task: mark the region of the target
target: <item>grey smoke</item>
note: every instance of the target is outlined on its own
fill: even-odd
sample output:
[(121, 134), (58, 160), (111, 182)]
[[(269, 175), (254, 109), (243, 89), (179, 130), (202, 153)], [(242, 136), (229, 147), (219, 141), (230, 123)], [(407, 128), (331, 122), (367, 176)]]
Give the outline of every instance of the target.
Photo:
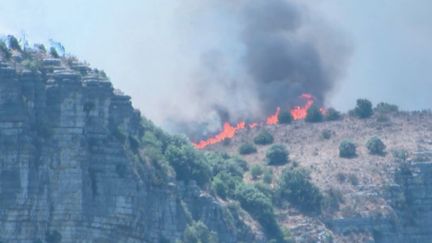
[[(207, 116), (215, 122), (221, 124), (226, 121), (235, 122), (241, 120), (256, 119), (272, 113), (279, 107), (287, 109), (302, 102), (298, 97), (304, 93), (310, 93), (315, 97), (318, 104), (325, 104), (326, 98), (336, 86), (338, 79), (343, 73), (349, 53), (349, 46), (343, 35), (334, 30), (317, 17), (312, 16), (308, 9), (295, 1), (275, 0), (239, 0), (237, 1), (220, 1), (215, 6), (213, 1), (208, 1), (210, 9), (218, 6), (230, 16), (231, 24), (238, 26), (237, 33), (233, 33), (233, 46), (238, 46), (241, 56), (235, 56), (221, 50), (210, 50), (202, 55), (200, 68), (193, 80), (191, 87), (195, 87), (191, 96), (199, 103), (198, 108), (200, 114), (218, 114), (218, 119), (214, 120), (214, 116)], [(190, 126), (195, 128), (195, 123)]]

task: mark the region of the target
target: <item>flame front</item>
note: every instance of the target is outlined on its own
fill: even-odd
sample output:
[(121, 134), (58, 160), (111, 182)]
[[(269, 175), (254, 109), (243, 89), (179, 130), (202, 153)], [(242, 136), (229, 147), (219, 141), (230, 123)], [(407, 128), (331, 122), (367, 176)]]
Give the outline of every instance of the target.
[[(192, 144), (197, 148), (202, 149), (210, 145), (219, 143), (227, 139), (232, 138), (236, 135), (238, 131), (246, 128), (250, 128), (252, 129), (264, 125), (264, 124), (269, 125), (277, 125), (279, 121), (278, 119), (280, 112), (280, 107), (277, 107), (276, 112), (268, 117), (266, 119), (265, 123), (260, 123), (254, 122), (247, 125), (244, 121), (240, 122), (235, 125), (231, 125), (230, 123), (226, 122), (224, 124), (223, 130), (216, 135), (206, 140), (201, 140), (200, 142)], [(294, 120), (302, 120), (306, 118), (308, 109), (313, 106), (314, 102), (314, 97), (310, 94), (305, 93), (299, 97), (307, 101), (304, 106), (297, 106), (291, 109), (290, 112)], [(321, 108), (323, 113), (324, 109), (325, 108)]]

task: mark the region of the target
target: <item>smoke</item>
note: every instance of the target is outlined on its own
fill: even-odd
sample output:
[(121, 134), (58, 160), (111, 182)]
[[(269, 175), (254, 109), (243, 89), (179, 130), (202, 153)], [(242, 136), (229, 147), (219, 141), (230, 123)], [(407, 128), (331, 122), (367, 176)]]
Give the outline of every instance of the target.
[[(256, 119), (274, 112), (277, 107), (288, 109), (299, 102), (298, 97), (304, 93), (311, 93), (320, 105), (324, 104), (327, 97), (335, 87), (339, 78), (343, 74), (350, 51), (349, 44), (342, 34), (325, 24), (324, 20), (314, 15), (306, 7), (295, 1), (275, 0), (239, 0), (233, 1), (223, 0), (204, 1), (195, 17), (199, 18), (206, 14), (213, 13), (222, 24), (209, 21), (212, 25), (207, 26), (218, 34), (217, 25), (231, 26), (228, 32), (220, 31), (220, 35), (230, 35), (224, 46), (216, 47), (201, 54), (199, 67), (188, 87), (191, 87), (191, 103), (195, 103), (198, 116), (192, 116), (195, 123), (188, 121), (189, 127), (196, 127), (196, 123), (209, 125), (207, 130), (212, 131), (226, 121), (235, 122), (239, 120)], [(182, 131), (186, 129), (189, 133), (195, 134), (191, 129), (181, 126)]]

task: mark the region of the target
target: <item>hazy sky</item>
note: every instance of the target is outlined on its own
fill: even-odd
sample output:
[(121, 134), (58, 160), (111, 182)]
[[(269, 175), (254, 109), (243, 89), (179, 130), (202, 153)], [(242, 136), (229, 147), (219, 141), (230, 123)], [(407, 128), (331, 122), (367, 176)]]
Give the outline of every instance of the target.
[[(229, 25), (224, 16), (200, 5), (208, 0), (186, 0), (182, 1), (164, 0), (129, 0), (117, 1), (95, 0), (71, 0), (67, 1), (55, 0), (2, 0), (0, 7), (0, 34), (25, 34), (30, 42), (46, 42), (51, 38), (63, 43), (67, 51), (91, 63), (93, 67), (104, 69), (111, 78), (114, 85), (133, 97), (134, 105), (142, 110), (144, 114), (157, 121), (161, 119), (157, 111), (170, 107), (187, 95), (187, 80), (197, 65), (200, 53), (206, 50), (217, 49), (236, 55), (236, 47), (232, 45), (230, 34), (236, 26)], [(400, 105), (403, 109), (432, 109), (432, 0), (307, 0), (307, 4), (314, 14), (321, 17), (337, 30), (343, 32), (354, 48), (346, 74), (328, 104), (342, 110), (353, 108), (356, 98), (365, 97), (375, 102), (386, 101)]]

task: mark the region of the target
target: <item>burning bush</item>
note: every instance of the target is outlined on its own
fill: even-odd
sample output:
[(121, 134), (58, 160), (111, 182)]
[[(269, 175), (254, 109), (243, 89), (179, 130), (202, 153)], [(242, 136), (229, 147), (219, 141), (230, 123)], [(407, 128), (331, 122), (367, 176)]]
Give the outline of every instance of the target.
[(293, 119), (292, 115), (290, 111), (281, 111), (278, 116), (278, 120), (279, 124), (287, 124), (291, 123)]
[(311, 123), (322, 122), (323, 120), (323, 116), (320, 110), (317, 106), (311, 106), (307, 111), (307, 115), (305, 119), (306, 122), (313, 122)]
[(341, 119), (341, 115), (339, 111), (335, 110), (334, 108), (331, 108), (327, 109), (327, 110), (325, 114), (325, 120), (328, 121), (335, 121)]
[(239, 153), (243, 155), (246, 155), (256, 153), (257, 151), (256, 147), (253, 145), (248, 143), (246, 144), (242, 144), (239, 148)]
[(267, 150), (266, 156), (269, 165), (282, 165), (287, 163), (289, 154), (285, 146), (283, 145), (272, 145), (268, 151)]
[(363, 119), (371, 117), (373, 113), (372, 107), (372, 103), (369, 100), (365, 99), (358, 99), (357, 101), (357, 105), (353, 111), (354, 115), (358, 117), (359, 118)]
[(356, 146), (353, 142), (346, 140), (345, 140), (341, 142), (339, 146), (339, 156), (343, 158), (351, 158), (356, 156)]
[(258, 145), (265, 145), (272, 144), (274, 142), (274, 138), (273, 137), (268, 131), (262, 130), (254, 139), (254, 143)]
[(309, 174), (306, 170), (298, 168), (290, 168), (284, 170), (276, 192), (277, 197), (280, 202), (286, 200), (296, 207), (305, 212), (311, 212), (315, 213), (320, 212), (321, 208), (321, 204), (323, 197), (320, 191), (310, 180)]
[(370, 154), (375, 155), (384, 155), (385, 153), (386, 146), (385, 145), (380, 138), (376, 137), (371, 137), (373, 138), (369, 139), (366, 145), (367, 148)]

